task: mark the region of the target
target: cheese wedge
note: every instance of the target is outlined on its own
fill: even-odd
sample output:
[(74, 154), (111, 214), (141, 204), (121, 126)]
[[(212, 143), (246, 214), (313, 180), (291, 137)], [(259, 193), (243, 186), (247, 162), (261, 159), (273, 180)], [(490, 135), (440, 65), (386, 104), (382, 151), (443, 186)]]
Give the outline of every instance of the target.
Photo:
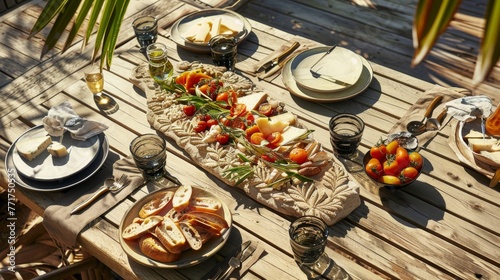
[(290, 112), (285, 112), (285, 113), (277, 115), (271, 117), (269, 118), (273, 121), (281, 121), (286, 122), (290, 125), (292, 125), (295, 123), (296, 119), (295, 115)]
[[(468, 134), (463, 137), (467, 139), (474, 138), (483, 138), (483, 133), (479, 132), (480, 131), (471, 130)], [(486, 139), (487, 138), (491, 138), (488, 135), (484, 135)]]
[(300, 128), (292, 126), (288, 126), (281, 134), (283, 138), (282, 143), (281, 141), (280, 145), (285, 145), (293, 141), (302, 136), (306, 133), (308, 132), (308, 130), (304, 128)]
[(67, 155), (68, 155), (68, 151), (65, 146), (58, 142), (53, 142), (47, 147), (47, 151), (54, 157), (63, 157)]
[(263, 92), (256, 92), (258, 93), (253, 93), (249, 95), (238, 97), (238, 101), (236, 102), (247, 105), (246, 106), (247, 110), (257, 110), (260, 104), (261, 104), (267, 100), (267, 94)]
[(50, 136), (45, 136), (41, 137), (26, 139), (16, 142), (16, 148), (19, 155), (20, 155), (29, 161), (31, 161), (41, 154), (42, 152), (46, 150), (48, 146), (52, 143)]
[(211, 22), (210, 37), (213, 37), (219, 35), (220, 33), (221, 22), (221, 18), (220, 17), (213, 19)]
[(480, 154), (489, 159), (498, 164), (500, 164), (500, 151), (495, 152), (491, 152), (481, 151)]

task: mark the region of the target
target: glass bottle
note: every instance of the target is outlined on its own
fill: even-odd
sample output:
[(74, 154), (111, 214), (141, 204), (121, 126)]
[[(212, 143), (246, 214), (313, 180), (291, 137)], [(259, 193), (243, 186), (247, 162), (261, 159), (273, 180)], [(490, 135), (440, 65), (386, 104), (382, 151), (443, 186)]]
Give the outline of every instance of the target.
[(485, 127), (488, 134), (492, 136), (500, 136), (500, 104), (493, 113), (487, 119), (485, 123)]

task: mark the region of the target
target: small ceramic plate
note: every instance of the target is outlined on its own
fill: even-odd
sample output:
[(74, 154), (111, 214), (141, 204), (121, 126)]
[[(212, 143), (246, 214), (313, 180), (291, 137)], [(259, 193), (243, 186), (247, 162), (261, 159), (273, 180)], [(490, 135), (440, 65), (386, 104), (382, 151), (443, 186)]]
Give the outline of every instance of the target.
[[(303, 87), (296, 82), (292, 75), (291, 60), (284, 65), (282, 72), (282, 78), (283, 82), (292, 95), (311, 101), (334, 102), (349, 99), (361, 93), (368, 87), (372, 80), (373, 76), (373, 71), (369, 62), (361, 56), (363, 66), (361, 74), (357, 82), (353, 85), (344, 89), (339, 90), (332, 92), (321, 92), (313, 91)], [(327, 51), (329, 47), (325, 47), (324, 50)]]
[[(18, 172), (24, 176), (34, 180), (45, 181), (49, 181), (60, 180), (76, 174), (84, 169), (92, 163), (98, 154), (101, 143), (99, 137), (95, 136), (85, 141), (74, 140), (69, 133), (64, 133), (62, 143), (69, 151), (69, 155), (59, 158), (51, 156), (48, 151), (44, 151), (37, 157), (31, 161), (25, 160), (14, 148), (13, 157), (13, 162)], [(17, 142), (32, 138), (40, 137), (48, 135), (43, 126), (38, 126), (29, 130), (19, 137), (13, 145), (14, 147)], [(52, 141), (60, 141), (60, 137), (52, 137)]]
[[(363, 70), (363, 63), (361, 57), (355, 53), (347, 49), (341, 47), (337, 47), (330, 53), (325, 56), (330, 47), (320, 47), (307, 50), (297, 55), (291, 62), (291, 66), (292, 76), (297, 83), (304, 88), (312, 91), (329, 93), (345, 89), (355, 84), (358, 80)], [(315, 76), (311, 73), (311, 69), (320, 75)], [(314, 65), (317, 61), (318, 63)]]
[[(207, 259), (219, 251), (225, 244), (230, 234), (232, 227), (232, 217), (229, 208), (221, 201), (222, 207), (217, 213), (227, 221), (229, 228), (224, 229), (220, 237), (214, 237), (208, 241), (198, 250), (189, 249), (181, 253), (181, 257), (178, 261), (167, 263), (160, 262), (152, 259), (144, 255), (141, 251), (139, 245), (138, 240), (128, 241), (123, 239), (122, 233), (125, 228), (133, 222), (134, 218), (138, 217), (138, 214), (142, 206), (156, 195), (169, 191), (175, 191), (178, 187), (171, 187), (169, 188), (163, 188), (148, 194), (134, 203), (125, 214), (120, 224), (119, 229), (120, 238), (119, 239), (121, 246), (128, 256), (140, 263), (144, 265), (160, 268), (181, 268), (195, 265)], [(192, 186), (194, 196), (207, 196), (219, 200), (218, 198), (207, 190), (196, 186)], [(158, 215), (166, 214), (161, 212)]]
[(106, 160), (109, 152), (109, 144), (104, 133), (97, 135), (99, 138), (100, 147), (96, 157), (90, 165), (74, 175), (61, 180), (51, 181), (45, 181), (33, 180), (18, 173), (13, 162), (13, 155), (15, 148), (13, 144), (7, 152), (5, 159), (5, 166), (8, 171), (13, 177), (13, 178), (18, 185), (24, 188), (36, 191), (40, 191), (44, 192), (49, 191), (61, 191), (76, 186), (93, 176), (102, 166)]

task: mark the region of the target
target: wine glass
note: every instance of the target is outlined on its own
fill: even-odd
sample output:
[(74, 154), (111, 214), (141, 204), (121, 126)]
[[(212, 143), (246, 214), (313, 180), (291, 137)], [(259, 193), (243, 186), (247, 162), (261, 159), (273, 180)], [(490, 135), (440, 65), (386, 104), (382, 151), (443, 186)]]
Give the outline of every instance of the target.
[(89, 65), (84, 71), (85, 79), (87, 86), (94, 96), (93, 97), (96, 104), (99, 109), (108, 114), (111, 114), (117, 111), (119, 107), (116, 101), (112, 97), (108, 95), (103, 92), (104, 84), (104, 77), (102, 71), (99, 66), (95, 65)]
[(167, 48), (165, 44), (161, 43), (153, 43), (148, 46), (146, 50), (149, 66), (149, 71), (152, 78), (160, 85), (165, 82), (169, 75), (169, 74), (173, 69), (172, 63), (168, 60), (167, 53)]

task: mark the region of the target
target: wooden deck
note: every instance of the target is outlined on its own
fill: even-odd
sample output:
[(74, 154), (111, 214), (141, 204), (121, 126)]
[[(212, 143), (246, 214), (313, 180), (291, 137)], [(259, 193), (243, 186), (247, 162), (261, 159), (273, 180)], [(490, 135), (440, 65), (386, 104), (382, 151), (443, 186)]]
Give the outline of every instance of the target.
[[(329, 116), (339, 111), (352, 111), (363, 117), (367, 126), (360, 151), (365, 152), (434, 84), (472, 89), (470, 82), (477, 52), (485, 1), (463, 1), (459, 16), (426, 61), (415, 69), (409, 67), (412, 53), (411, 24), (416, 1), (378, 0), (298, 0), (247, 0), (241, 2), (235, 11), (252, 21), (253, 32), (239, 48), (238, 70), (246, 74), (257, 61), (297, 35), (327, 45), (337, 43), (362, 55), (372, 63), (376, 75), (365, 94), (341, 103), (321, 104), (302, 100), (287, 94), (280, 77), (261, 84), (285, 102), (287, 107), (318, 132), (319, 139), (326, 147), (329, 142), (326, 128)], [(373, 194), (369, 188), (361, 188), (362, 206), (333, 228), (327, 252), (356, 279), (446, 279), (469, 278), (492, 279), (498, 275), (498, 187), (490, 190), (487, 178), (461, 164), (447, 144), (450, 128), (446, 127), (422, 152), (430, 164), (413, 187), (395, 193)], [(112, 161), (128, 155), (128, 145), (134, 136), (152, 131), (144, 119), (136, 118), (144, 115), (147, 109), (144, 94), (133, 88), (128, 79), (129, 70), (146, 60), (139, 52), (129, 23), (139, 14), (156, 14), (160, 19), (162, 41), (168, 44), (171, 61), (178, 62), (184, 59), (210, 61), (207, 55), (193, 54), (179, 48), (168, 38), (170, 25), (185, 13), (223, 1), (133, 0), (125, 19), (112, 69), (106, 72), (106, 90), (120, 102), (120, 112), (107, 117), (96, 108), (82, 80), (82, 67), (89, 63), (90, 47), (82, 52), (77, 42), (68, 53), (61, 55), (57, 49), (40, 59), (43, 35), (27, 40), (29, 32), (46, 1), (32, 0), (0, 17), (0, 166), (0, 186), (5, 187), (7, 179), (3, 162), (10, 144), (29, 128), (40, 123), (50, 107), (68, 98), (77, 105), (77, 111), (93, 118), (102, 118), (114, 127), (109, 131), (110, 143), (114, 158), (107, 161), (98, 177), (110, 173)], [(236, 247), (242, 239), (260, 240), (268, 254), (252, 267), (244, 279), (262, 279), (277, 275), (283, 278), (305, 278), (292, 260), (286, 229), (291, 218), (279, 215), (231, 188), (196, 166), (174, 142), (169, 147), (169, 167), (184, 182), (204, 184), (215, 190), (235, 213), (235, 233), (229, 243)], [(218, 256), (196, 267), (176, 270), (146, 269), (129, 260), (117, 242), (117, 227), (124, 212), (132, 202), (128, 201), (112, 209), (81, 234), (79, 240), (124, 278), (161, 279), (193, 279), (216, 266), (233, 251), (225, 246)], [(65, 193), (43, 194), (19, 189), (17, 194), (27, 202), (29, 207), (40, 214)], [(475, 94), (485, 94), (498, 104), (498, 66), (488, 80), (475, 90)], [(356, 178), (371, 183), (363, 174), (357, 173)], [(99, 183), (96, 179), (89, 183), (95, 188)], [(186, 165), (194, 175), (184, 173)]]

